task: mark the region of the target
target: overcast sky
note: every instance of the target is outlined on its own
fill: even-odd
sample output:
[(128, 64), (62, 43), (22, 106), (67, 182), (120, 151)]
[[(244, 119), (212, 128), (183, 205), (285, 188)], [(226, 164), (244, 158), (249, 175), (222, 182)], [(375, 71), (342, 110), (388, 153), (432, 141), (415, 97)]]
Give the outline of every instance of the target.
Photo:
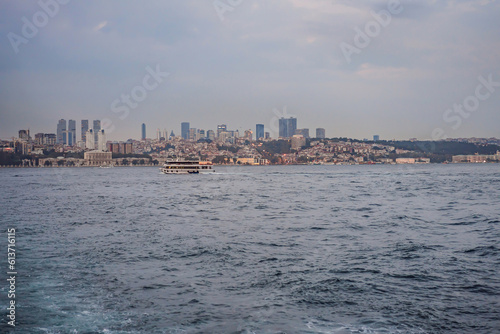
[(209, 130), (224, 122), (230, 129), (255, 130), (255, 123), (261, 123), (275, 136), (278, 116), (297, 116), (299, 128), (309, 128), (313, 135), (317, 127), (325, 127), (327, 137), (371, 138), (376, 133), (383, 139), (462, 137), (500, 137), (500, 0), (401, 1), (399, 6), (392, 1), (318, 0), (184, 0), (173, 1), (73, 0), (55, 7), (54, 0), (28, 1), (0, 0), (0, 139), (16, 136), (19, 129), (31, 128), (32, 134), (39, 132), (55, 133), (58, 119), (75, 119), (79, 128), (81, 119), (108, 119), (108, 140), (139, 139), (141, 122), (147, 125), (148, 137), (154, 137), (158, 127), (180, 135), (180, 122), (189, 121), (192, 127)]

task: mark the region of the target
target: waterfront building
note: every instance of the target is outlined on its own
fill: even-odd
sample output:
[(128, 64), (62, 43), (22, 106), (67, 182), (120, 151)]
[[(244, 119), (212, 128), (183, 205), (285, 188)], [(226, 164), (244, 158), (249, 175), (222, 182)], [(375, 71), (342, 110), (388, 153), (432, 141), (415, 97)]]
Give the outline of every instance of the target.
[(457, 155), (452, 157), (452, 162), (455, 163), (483, 163), (496, 161), (500, 161), (500, 151), (496, 151), (498, 152), (494, 155), (481, 155), (477, 154), (473, 155)]
[(65, 139), (64, 133), (67, 129), (66, 128), (66, 121), (65, 119), (61, 119), (58, 121), (57, 128), (57, 133), (56, 131), (57, 137), (57, 144), (66, 144)]
[(81, 120), (81, 141), (85, 143), (86, 141), (86, 134), (89, 128), (89, 121), (87, 120)]
[(189, 137), (190, 123), (188, 122), (185, 122), (181, 123), (181, 137), (186, 140), (190, 138)]
[(265, 134), (264, 133), (264, 125), (262, 124), (256, 124), (256, 140), (259, 140), (264, 139)]
[(112, 152), (104, 152), (99, 150), (95, 150), (93, 151), (89, 151), (84, 153), (84, 160), (86, 160), (87, 165), (94, 166), (108, 165), (112, 164)]
[(141, 130), (141, 140), (145, 140), (146, 138), (146, 127), (145, 123), (142, 123)]
[(316, 138), (320, 139), (324, 139), (326, 138), (325, 129), (323, 128), (317, 128), (316, 131)]

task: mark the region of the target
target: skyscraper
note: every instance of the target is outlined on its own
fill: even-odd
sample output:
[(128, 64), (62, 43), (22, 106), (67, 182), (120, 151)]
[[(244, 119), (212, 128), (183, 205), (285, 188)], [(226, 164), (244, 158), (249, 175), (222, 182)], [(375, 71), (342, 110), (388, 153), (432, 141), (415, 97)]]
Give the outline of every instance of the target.
[(221, 134), (222, 133), (227, 131), (227, 126), (224, 124), (220, 125), (218, 125), (217, 128), (217, 139), (222, 139), (220, 138)]
[(380, 140), (380, 136), (378, 135), (374, 135), (373, 137), (373, 141), (375, 141), (375, 142)]
[(323, 128), (317, 128), (316, 131), (316, 138), (321, 139), (322, 139), (326, 138), (325, 133), (325, 129)]
[(81, 139), (85, 144), (86, 140), (86, 134), (89, 128), (89, 121), (87, 120), (81, 120)]
[(98, 141), (98, 134), (101, 129), (101, 124), (100, 120), (94, 120), (93, 123), (94, 141), (94, 143), (97, 143)]
[(264, 138), (264, 125), (262, 124), (257, 124), (256, 127), (256, 140), (259, 140)]
[(97, 150), (104, 151), (108, 150), (107, 149), (106, 144), (106, 138), (104, 129), (100, 129), (98, 133)]
[(92, 128), (91, 128), (87, 130), (86, 135), (86, 149), (93, 150), (95, 149), (95, 138), (94, 133)]
[(144, 140), (146, 139), (146, 127), (145, 123), (142, 123), (141, 129), (142, 131), (141, 135), (141, 139)]
[(74, 120), (69, 120), (68, 123), (68, 144), (69, 146), (73, 146), (76, 145), (76, 121)]
[(285, 138), (289, 138), (293, 136), (295, 133), (296, 128), (297, 130), (297, 119), (292, 117), (288, 118), (289, 119), (281, 118), (279, 120), (279, 137)]
[(60, 119), (57, 126), (57, 133), (56, 131), (57, 137), (57, 144), (66, 144), (64, 132), (66, 131), (66, 120), (64, 119)]
[(189, 135), (190, 123), (188, 122), (182, 122), (181, 125), (181, 137), (186, 140), (189, 139)]
[(215, 132), (212, 130), (208, 130), (207, 133), (207, 138), (212, 141), (216, 140), (215, 139)]

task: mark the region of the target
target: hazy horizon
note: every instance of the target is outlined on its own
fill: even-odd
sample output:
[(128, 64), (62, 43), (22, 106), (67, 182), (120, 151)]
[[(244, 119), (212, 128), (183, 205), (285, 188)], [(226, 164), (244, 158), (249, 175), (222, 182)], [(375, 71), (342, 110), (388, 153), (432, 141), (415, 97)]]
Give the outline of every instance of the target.
[(149, 138), (154, 138), (157, 128), (180, 135), (180, 122), (188, 121), (194, 128), (215, 130), (218, 124), (225, 124), (232, 130), (255, 130), (255, 123), (265, 124), (266, 131), (275, 132), (277, 117), (296, 116), (298, 128), (309, 128), (312, 137), (316, 128), (325, 128), (327, 137), (371, 138), (377, 134), (383, 140), (417, 138), (421, 140), (464, 137), (499, 137), (500, 73), (497, 66), (500, 55), (499, 25), (500, 3), (495, 0), (469, 1), (373, 1), (361, 4), (350, 1), (278, 0), (271, 2), (243, 0), (148, 2), (94, 1), (43, 0), (19, 2), (0, 1), (0, 32), (3, 37), (0, 46), (0, 139), (17, 136), (17, 130), (30, 128), (32, 132), (55, 133), (58, 119), (76, 119), (78, 136), (81, 119), (110, 121), (109, 140), (140, 139), (142, 122), (146, 124)]

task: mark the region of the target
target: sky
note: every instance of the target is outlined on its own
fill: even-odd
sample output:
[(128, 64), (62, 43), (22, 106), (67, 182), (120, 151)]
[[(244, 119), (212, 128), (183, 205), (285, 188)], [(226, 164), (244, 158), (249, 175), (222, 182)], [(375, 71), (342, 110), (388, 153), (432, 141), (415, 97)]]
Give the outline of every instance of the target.
[(55, 133), (58, 119), (75, 119), (79, 129), (81, 119), (100, 119), (107, 130), (107, 138), (113, 140), (140, 139), (142, 122), (147, 125), (147, 137), (155, 138), (157, 128), (180, 135), (180, 123), (187, 121), (195, 128), (209, 130), (225, 123), (230, 130), (255, 130), (255, 124), (260, 123), (276, 138), (279, 117), (297, 117), (298, 128), (309, 128), (313, 137), (317, 128), (326, 128), (326, 137), (372, 138), (376, 133), (382, 139), (436, 139), (464, 137), (500, 137), (500, 1), (492, 0), (388, 0), (384, 1), (326, 0), (156, 0), (141, 1), (121, 0), (50, 0), (28, 1), (0, 0), (0, 139), (10, 139), (21, 129), (30, 129), (31, 133)]

